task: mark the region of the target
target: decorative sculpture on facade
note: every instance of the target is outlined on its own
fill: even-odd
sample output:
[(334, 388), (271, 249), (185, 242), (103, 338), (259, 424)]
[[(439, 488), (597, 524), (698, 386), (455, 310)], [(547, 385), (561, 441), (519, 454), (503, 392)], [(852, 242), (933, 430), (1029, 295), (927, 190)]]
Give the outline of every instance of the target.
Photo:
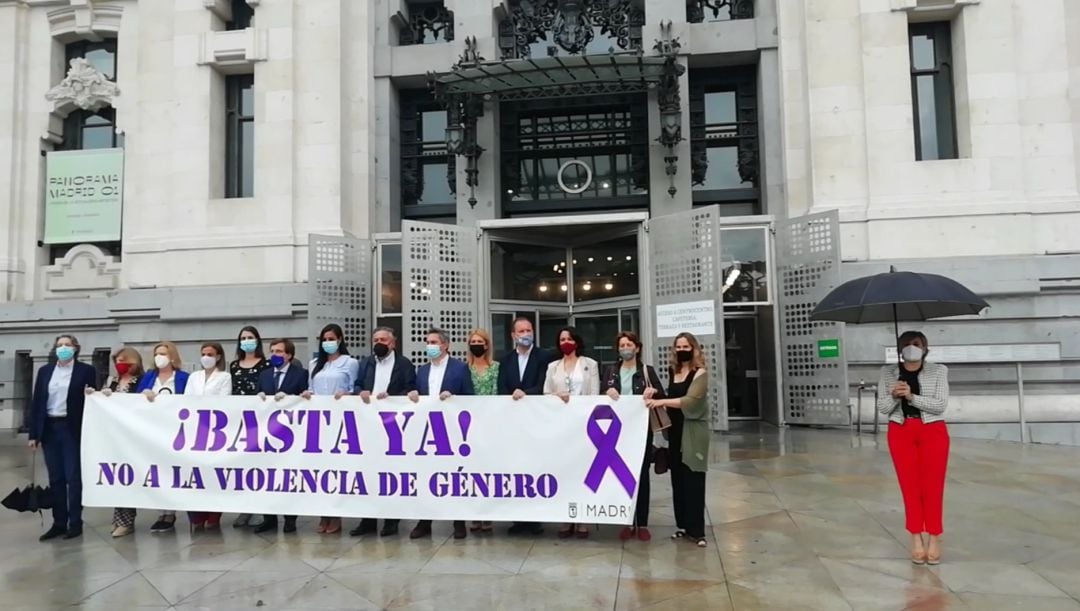
[(399, 44), (403, 46), (409, 45), (422, 44), (429, 39), (441, 40), (447, 42), (454, 40), (454, 20), (453, 11), (448, 10), (442, 2), (407, 2), (409, 17), (399, 32)]
[(499, 47), (503, 59), (528, 58), (532, 55), (531, 45), (541, 40), (553, 42), (548, 52), (556, 55), (560, 49), (570, 54), (583, 54), (594, 39), (598, 28), (601, 34), (614, 40), (621, 50), (641, 49), (641, 31), (645, 20), (641, 0), (506, 0), (507, 16), (499, 25)]
[(678, 38), (671, 36), (672, 21), (661, 22), (660, 27), (663, 38), (655, 42), (654, 51), (666, 58), (663, 75), (657, 88), (657, 102), (660, 110), (661, 130), (657, 141), (668, 149), (668, 154), (664, 158), (666, 166), (665, 170), (670, 182), (668, 192), (673, 198), (677, 191), (675, 184), (678, 157), (675, 153), (675, 146), (683, 140), (682, 125), (681, 99), (679, 89), (679, 77), (685, 72), (685, 67), (678, 63), (677, 56), (681, 46)]
[(721, 11), (727, 10), (730, 19), (748, 19), (754, 17), (754, 0), (686, 0), (686, 18), (689, 23), (702, 23), (705, 19), (706, 11), (710, 11), (714, 20), (719, 18)]
[(45, 98), (54, 103), (54, 109), (65, 114), (76, 107), (84, 110), (95, 111), (112, 104), (113, 100), (121, 94), (117, 85), (108, 79), (85, 59), (76, 57), (70, 61), (70, 68), (65, 78), (45, 94)]
[[(483, 114), (483, 99), (477, 94), (470, 94), (447, 95), (443, 87), (439, 85), (436, 74), (429, 72), (428, 81), (436, 100), (447, 109), (446, 147), (449, 155), (466, 157), (466, 183), (470, 189), (469, 203), (471, 207), (476, 207), (475, 188), (478, 184), (478, 159), (485, 150), (477, 142), (477, 118)], [(463, 53), (454, 67), (455, 71), (476, 67), (485, 60), (479, 54), (475, 37), (466, 37)], [(451, 182), (451, 188), (456, 187), (456, 180)]]

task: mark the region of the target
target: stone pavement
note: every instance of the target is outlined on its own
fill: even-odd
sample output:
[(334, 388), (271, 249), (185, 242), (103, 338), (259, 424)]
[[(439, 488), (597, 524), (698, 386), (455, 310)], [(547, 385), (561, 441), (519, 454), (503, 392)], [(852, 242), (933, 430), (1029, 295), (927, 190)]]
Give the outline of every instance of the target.
[[(839, 431), (794, 429), (782, 431), (753, 423), (715, 440), (708, 482), (709, 547), (703, 550), (668, 538), (674, 530), (668, 477), (654, 476), (652, 523), (654, 538), (650, 543), (618, 541), (618, 528), (602, 527), (589, 541), (556, 540), (552, 526), (539, 538), (509, 538), (501, 524), (494, 536), (451, 540), (448, 523), (438, 523), (432, 540), (384, 539), (315, 534), (314, 519), (300, 520), (300, 533), (260, 536), (226, 527), (220, 533), (189, 533), (182, 525), (174, 535), (151, 535), (147, 530), (156, 514), (141, 511), (135, 535), (114, 541), (109, 535), (111, 511), (88, 509), (87, 531), (81, 540), (41, 544), (36, 539), (43, 529), (39, 517), (0, 510), (0, 608), (7, 610), (78, 607), (110, 609), (691, 609), (864, 609), (871, 610), (992, 609), (1080, 610), (1080, 448), (954, 439), (946, 496), (945, 560), (939, 568), (916, 567), (909, 564), (899, 495), (884, 442)], [(0, 495), (26, 483), (29, 453), (8, 436), (0, 447)]]

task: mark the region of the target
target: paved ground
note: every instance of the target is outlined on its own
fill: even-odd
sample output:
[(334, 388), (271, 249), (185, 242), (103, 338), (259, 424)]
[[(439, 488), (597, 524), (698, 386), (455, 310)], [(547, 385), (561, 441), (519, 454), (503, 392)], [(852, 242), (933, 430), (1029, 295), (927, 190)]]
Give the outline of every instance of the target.
[[(605, 527), (587, 541), (557, 541), (552, 533), (536, 539), (510, 539), (500, 525), (497, 536), (454, 541), (444, 523), (430, 542), (317, 535), (309, 519), (296, 535), (260, 536), (227, 528), (219, 534), (151, 535), (147, 530), (154, 515), (140, 515), (136, 536), (111, 540), (108, 510), (88, 510), (88, 529), (82, 541), (38, 544), (39, 517), (0, 512), (0, 609), (45, 609), (76, 605), (89, 608), (264, 609), (535, 609), (544, 608), (787, 609), (1080, 609), (1080, 448), (954, 440), (946, 502), (945, 563), (935, 568), (914, 567), (908, 562), (898, 494), (885, 446), (838, 431), (788, 430), (755, 427), (716, 439), (708, 482), (708, 507), (712, 537), (705, 551), (667, 539), (673, 530), (667, 478), (654, 478), (653, 541), (621, 543), (615, 528)], [(0, 492), (25, 482), (28, 453), (8, 438), (0, 448)]]

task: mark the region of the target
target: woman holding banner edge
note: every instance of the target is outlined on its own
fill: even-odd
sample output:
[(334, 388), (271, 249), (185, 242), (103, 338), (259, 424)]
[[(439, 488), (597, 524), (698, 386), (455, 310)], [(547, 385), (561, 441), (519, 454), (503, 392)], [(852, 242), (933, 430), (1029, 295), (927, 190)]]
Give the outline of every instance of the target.
[(671, 472), (674, 510), (677, 530), (671, 537), (675, 539), (689, 538), (699, 547), (707, 547), (704, 519), (706, 474), (708, 466), (710, 436), (708, 394), (708, 373), (700, 344), (693, 334), (684, 332), (677, 335), (672, 346), (667, 398), (646, 400), (648, 408), (667, 408), (672, 424), (669, 430), (669, 449), (673, 462)]
[[(600, 390), (613, 400), (618, 401), (621, 395), (639, 395), (648, 400), (655, 398), (664, 398), (662, 384), (653, 366), (643, 364), (641, 360), (642, 343), (636, 334), (625, 331), (618, 334), (615, 341), (621, 361), (605, 368), (601, 381)], [(650, 478), (649, 467), (654, 449), (651, 442), (652, 430), (650, 417), (650, 426), (646, 438), (646, 444), (639, 475), (638, 493), (633, 524), (622, 529), (619, 539), (628, 540), (636, 535), (640, 541), (651, 541), (651, 534), (648, 528), (648, 518), (650, 499)]]

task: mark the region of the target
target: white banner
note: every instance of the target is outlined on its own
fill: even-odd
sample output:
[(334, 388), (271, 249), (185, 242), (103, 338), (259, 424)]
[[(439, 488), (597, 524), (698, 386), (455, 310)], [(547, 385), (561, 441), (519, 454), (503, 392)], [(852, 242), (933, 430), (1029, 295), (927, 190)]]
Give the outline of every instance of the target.
[(251, 397), (159, 396), (152, 404), (140, 395), (88, 396), (82, 434), (83, 501), (86, 506), (386, 518), (608, 523), (631, 524), (648, 429), (648, 414), (641, 397), (575, 397), (567, 404), (556, 397), (453, 397), (445, 401), (424, 397), (417, 403), (398, 397), (364, 404), (358, 397), (267, 400)]

